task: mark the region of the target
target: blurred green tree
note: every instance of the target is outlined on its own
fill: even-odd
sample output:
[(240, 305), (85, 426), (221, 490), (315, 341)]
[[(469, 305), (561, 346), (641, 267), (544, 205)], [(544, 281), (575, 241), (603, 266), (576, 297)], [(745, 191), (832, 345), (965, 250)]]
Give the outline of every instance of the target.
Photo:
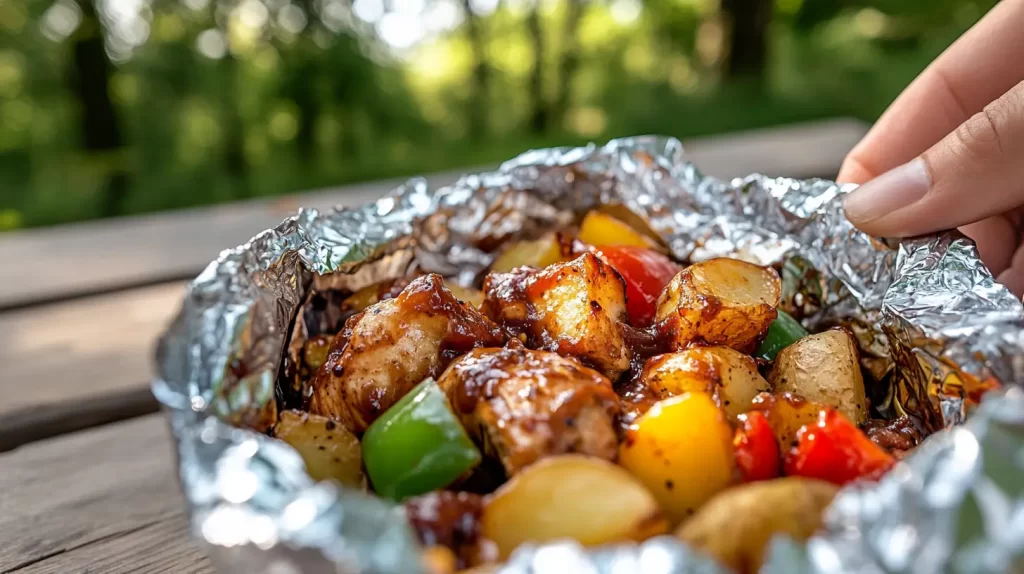
[(0, 0), (0, 230), (283, 193), (352, 181), (496, 162), (524, 149), (647, 132), (684, 137), (839, 114), (871, 119), (936, 55), (996, 3), (991, 0)]

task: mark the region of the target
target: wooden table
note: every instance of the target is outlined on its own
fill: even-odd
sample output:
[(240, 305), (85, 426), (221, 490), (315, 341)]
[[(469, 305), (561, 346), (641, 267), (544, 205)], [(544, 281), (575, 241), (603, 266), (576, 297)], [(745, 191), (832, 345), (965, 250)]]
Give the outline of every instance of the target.
[[(299, 206), (357, 205), (383, 195), (399, 182), (376, 182), (276, 199), (0, 235), (0, 428), (0, 574), (112, 572), (213, 572), (210, 563), (189, 539), (168, 430), (149, 391), (152, 344), (177, 309), (186, 279), (195, 276), (222, 248), (234, 246), (278, 222)], [(861, 123), (839, 120), (697, 140), (686, 144), (692, 159), (707, 173), (725, 178), (756, 172), (797, 177), (834, 176), (844, 155), (866, 130)], [(447, 173), (428, 178), (435, 184), (450, 182), (459, 174)]]

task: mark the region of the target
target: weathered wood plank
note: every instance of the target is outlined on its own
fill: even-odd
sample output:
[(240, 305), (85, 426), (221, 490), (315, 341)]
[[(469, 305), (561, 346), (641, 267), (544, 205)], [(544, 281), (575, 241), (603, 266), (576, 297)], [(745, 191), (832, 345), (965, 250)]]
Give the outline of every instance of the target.
[[(22, 231), (0, 236), (0, 304), (0, 310), (107, 291), (193, 277), (223, 249), (242, 244), (260, 231), (273, 227), (301, 207), (327, 208), (337, 205), (356, 206), (376, 199), (403, 183), (405, 179), (374, 182), (280, 198), (257, 200), (223, 205)], [(450, 172), (429, 177), (428, 181), (440, 185), (452, 182), (460, 173)]]
[(775, 177), (809, 178), (813, 177), (834, 178), (845, 156), (867, 132), (868, 126), (861, 121), (839, 119), (790, 126), (742, 132), (692, 140), (683, 142), (687, 155), (703, 173), (721, 178), (742, 177), (755, 172)]
[(177, 519), (160, 520), (136, 530), (118, 534), (89, 544), (60, 553), (12, 572), (18, 574), (61, 574), (84, 573), (123, 574), (135, 573), (164, 574), (203, 574), (215, 572), (210, 562), (188, 538), (187, 524), (183, 515)]
[[(379, 197), (403, 181), (395, 180), (367, 183), (280, 198), (87, 223), (7, 234), (0, 237), (0, 309), (15, 307), (194, 276), (224, 248), (240, 244), (259, 231), (273, 226), (300, 206), (327, 208), (336, 204), (358, 205)], [(756, 172), (797, 177), (833, 176), (847, 151), (866, 133), (866, 125), (852, 120), (834, 120), (684, 141), (689, 156), (706, 174), (728, 178)], [(428, 177), (433, 186), (454, 181), (460, 172), (451, 172)]]
[(184, 503), (179, 490), (168, 428), (161, 415), (156, 414), (44, 441), (0, 455), (0, 574), (56, 572), (213, 572), (208, 561), (187, 538)]
[(185, 284), (176, 282), (4, 313), (0, 317), (0, 397), (0, 451), (31, 441), (156, 411), (158, 405), (148, 391), (152, 371), (151, 358), (156, 339), (178, 310)]
[[(157, 406), (147, 390), (151, 375), (151, 352), (156, 338), (171, 319), (180, 301), (184, 283), (174, 282), (0, 313), (0, 391), (6, 399), (0, 402), (0, 451), (31, 441), (155, 411)], [(773, 131), (724, 137), (717, 142), (706, 140), (703, 146), (723, 150), (739, 148), (766, 149)], [(820, 139), (820, 147), (832, 138), (811, 130), (801, 138), (805, 141)], [(705, 157), (704, 163), (712, 163), (709, 157), (724, 156), (725, 152), (717, 151)], [(693, 151), (699, 157), (701, 147)], [(778, 146), (771, 149), (790, 151)], [(757, 140), (757, 144), (742, 143)]]

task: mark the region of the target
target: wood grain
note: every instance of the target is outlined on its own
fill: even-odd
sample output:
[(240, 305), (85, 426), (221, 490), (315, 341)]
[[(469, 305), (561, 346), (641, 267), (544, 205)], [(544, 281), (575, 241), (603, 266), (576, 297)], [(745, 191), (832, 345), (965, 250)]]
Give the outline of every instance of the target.
[[(222, 249), (238, 245), (260, 231), (272, 227), (301, 206), (324, 208), (336, 205), (359, 205), (378, 198), (404, 180), (389, 180), (318, 191), (282, 198), (244, 202), (212, 207), (109, 220), (5, 234), (0, 237), (0, 309), (22, 306), (191, 277), (203, 269)], [(836, 173), (845, 154), (867, 132), (864, 123), (850, 120), (832, 120), (697, 139), (684, 142), (688, 158), (709, 175), (730, 178), (757, 172), (795, 177), (831, 177)], [(462, 171), (480, 171), (480, 167), (427, 177), (434, 187), (452, 182)]]
[(148, 389), (152, 376), (152, 353), (156, 339), (177, 312), (184, 290), (184, 283), (176, 282), (0, 314), (0, 397), (0, 451), (31, 441), (156, 411), (157, 405)]
[[(117, 289), (142, 286), (195, 276), (224, 249), (241, 244), (263, 230), (273, 227), (301, 207), (328, 208), (338, 205), (356, 206), (379, 198), (406, 180), (387, 180), (312, 192), (281, 198), (255, 200), (216, 206), (88, 222), (0, 235), (0, 310), (95, 294)], [(431, 176), (427, 180), (437, 185), (450, 183), (461, 174), (450, 172)]]
[[(153, 344), (177, 310), (185, 283), (173, 282), (0, 312), (0, 406), (0, 452), (28, 442), (155, 411), (158, 406), (148, 392)], [(118, 285), (121, 270), (151, 279), (168, 273), (197, 272), (223, 247), (236, 243), (272, 223), (255, 215), (256, 204), (241, 204), (158, 216), (125, 222), (101, 222), (76, 229), (94, 226), (100, 235), (75, 236), (75, 228), (54, 230), (56, 241), (81, 241), (74, 252), (82, 262), (97, 261), (111, 285)], [(843, 154), (859, 138), (861, 124), (834, 122), (723, 136), (694, 142), (687, 149), (696, 162), (723, 176), (730, 167), (742, 173), (753, 171), (812, 174), (816, 165), (822, 170), (836, 169)], [(102, 247), (100, 238), (131, 244), (141, 257), (112, 259), (128, 266), (122, 269), (105, 257), (90, 256), (89, 250), (117, 251), (112, 244)], [(299, 204), (321, 205), (329, 195), (283, 200), (298, 202), (273, 211), (265, 201), (258, 209), (271, 209), (275, 222)], [(5, 292), (30, 291), (36, 278), (27, 272), (16, 281), (0, 283), (0, 306)], [(350, 189), (349, 199), (368, 200), (391, 186), (391, 182)], [(65, 270), (66, 287), (73, 291), (82, 286), (78, 272), (85, 268)], [(176, 228), (193, 243), (184, 246), (171, 242), (169, 234)], [(0, 261), (12, 244), (9, 237), (0, 237)], [(163, 232), (139, 236), (147, 221)], [(59, 259), (63, 247), (34, 248), (36, 252), (51, 252)], [(25, 259), (33, 250), (7, 254)], [(133, 262), (148, 264), (146, 269), (132, 267)], [(37, 236), (38, 241), (49, 242), (44, 233)], [(2, 269), (14, 269), (18, 265), (4, 265)], [(24, 263), (31, 272), (33, 262)]]
[(133, 531), (118, 534), (56, 555), (13, 571), (18, 574), (56, 574), (85, 573), (121, 574), (137, 573), (158, 574), (203, 574), (215, 572), (210, 562), (189, 540), (185, 520), (182, 516), (180, 520), (161, 520)]
[(207, 560), (189, 540), (168, 429), (162, 415), (151, 415), (41, 442), (0, 455), (0, 574), (95, 572), (213, 572)]

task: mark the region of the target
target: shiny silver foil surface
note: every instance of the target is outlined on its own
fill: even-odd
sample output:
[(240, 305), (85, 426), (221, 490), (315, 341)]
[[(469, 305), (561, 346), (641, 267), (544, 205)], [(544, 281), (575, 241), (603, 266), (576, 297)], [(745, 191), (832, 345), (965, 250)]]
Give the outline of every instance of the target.
[[(238, 248), (225, 251), (189, 287), (180, 313), (158, 345), (154, 393), (165, 407), (176, 439), (181, 481), (189, 506), (192, 530), (221, 571), (245, 573), (353, 572), (412, 573), (420, 571), (418, 548), (401, 509), (368, 495), (309, 479), (297, 452), (263, 434), (277, 419), (275, 392), (290, 338), (302, 336), (295, 319), (311, 287), (325, 282), (351, 290), (419, 268), (468, 284), (481, 277), (502, 241), (536, 235), (599, 205), (623, 206), (656, 231), (678, 259), (694, 261), (725, 255), (778, 266), (783, 272), (784, 307), (813, 329), (839, 324), (851, 329), (860, 344), (863, 369), (872, 382), (872, 402), (887, 414), (909, 414), (936, 433), (877, 485), (846, 487), (829, 509), (825, 531), (805, 545), (778, 539), (766, 570), (773, 572), (1000, 572), (1019, 563), (1024, 547), (1024, 399), (1016, 386), (1024, 381), (1024, 307), (1009, 291), (994, 282), (969, 239), (951, 233), (888, 244), (859, 233), (843, 216), (840, 197), (850, 189), (828, 181), (753, 176), (726, 182), (704, 176), (688, 161), (678, 140), (638, 136), (595, 146), (530, 151), (488, 173), (466, 176), (449, 187), (431, 191), (422, 180), (413, 180), (387, 197), (360, 208), (323, 212), (304, 210)], [(505, 571), (562, 574), (569, 572), (717, 572), (719, 567), (666, 536), (642, 543), (586, 551), (569, 543), (522, 548), (505, 567)], [(975, 414), (967, 412), (983, 392), (997, 387)]]

